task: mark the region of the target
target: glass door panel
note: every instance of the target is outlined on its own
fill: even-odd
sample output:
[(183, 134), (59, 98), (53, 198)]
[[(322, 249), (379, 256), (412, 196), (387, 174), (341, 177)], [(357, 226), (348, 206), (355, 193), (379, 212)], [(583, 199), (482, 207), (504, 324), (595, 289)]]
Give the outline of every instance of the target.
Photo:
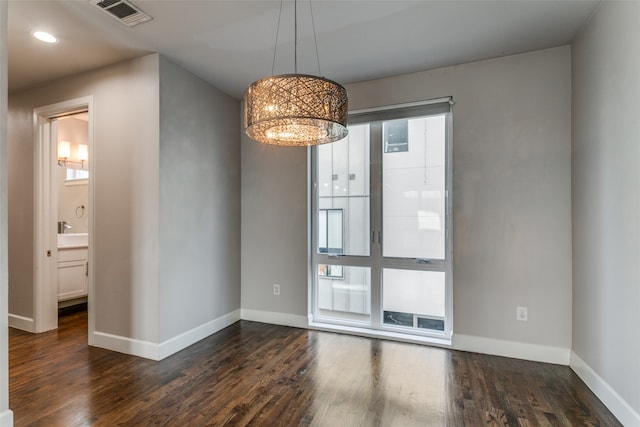
[(383, 321), (385, 325), (409, 328), (427, 329), (439, 331), (444, 331), (445, 307), (445, 272), (437, 271), (426, 271), (383, 268)]
[(369, 152), (369, 125), (350, 126), (348, 137), (332, 144), (328, 144), (317, 147), (318, 197), (317, 202), (317, 253), (324, 253), (357, 256), (368, 256), (370, 252), (369, 237), (370, 233)]
[(445, 222), (446, 170), (445, 165), (446, 155), (445, 116), (441, 115), (404, 120), (383, 121), (384, 152), (383, 157), (383, 253), (385, 257), (431, 259), (445, 260)]
[(323, 316), (335, 319), (364, 322), (370, 323), (371, 307), (371, 269), (366, 267), (347, 266), (331, 264), (318, 264), (317, 269), (317, 292), (319, 313)]

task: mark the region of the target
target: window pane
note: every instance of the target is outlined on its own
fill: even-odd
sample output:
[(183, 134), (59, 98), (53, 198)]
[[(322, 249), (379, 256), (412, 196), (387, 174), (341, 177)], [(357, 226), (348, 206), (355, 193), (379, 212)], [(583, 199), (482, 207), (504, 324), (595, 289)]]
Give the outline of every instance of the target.
[(383, 322), (387, 325), (444, 331), (445, 302), (445, 272), (435, 271), (421, 271), (393, 269), (383, 269)]
[(66, 168), (66, 180), (75, 180), (88, 179), (89, 177), (89, 171), (87, 170), (78, 169)]
[(320, 209), (318, 213), (318, 247), (319, 245), (318, 251), (321, 253), (325, 253), (327, 250), (327, 209)]
[(370, 275), (370, 268), (366, 267), (343, 266), (335, 265), (319, 264), (317, 272), (318, 308), (321, 314), (335, 319), (365, 321), (370, 321), (371, 280)]
[(327, 235), (329, 253), (342, 254), (343, 252), (343, 212), (339, 209), (332, 209), (327, 211), (328, 215), (327, 220), (327, 224), (328, 228)]
[[(318, 195), (318, 231), (318, 253), (340, 253), (346, 255), (368, 256), (370, 252), (369, 241), (370, 228), (369, 139), (369, 124), (349, 126), (349, 136), (343, 140), (317, 147)], [(340, 248), (340, 252), (330, 250)]]
[[(445, 259), (445, 146), (445, 115), (440, 115), (406, 120), (408, 140), (406, 150), (383, 151), (383, 255), (387, 257), (441, 259)], [(400, 119), (383, 123), (383, 133), (394, 132), (401, 134), (398, 130)], [(400, 139), (395, 139), (395, 147), (398, 148)]]
[(400, 119), (398, 120), (393, 120), (384, 122), (384, 134), (383, 138), (384, 150), (385, 153), (392, 152), (404, 152), (408, 151), (408, 119)]
[(318, 253), (341, 254), (343, 253), (343, 230), (344, 226), (343, 213), (342, 209), (319, 209), (318, 214)]

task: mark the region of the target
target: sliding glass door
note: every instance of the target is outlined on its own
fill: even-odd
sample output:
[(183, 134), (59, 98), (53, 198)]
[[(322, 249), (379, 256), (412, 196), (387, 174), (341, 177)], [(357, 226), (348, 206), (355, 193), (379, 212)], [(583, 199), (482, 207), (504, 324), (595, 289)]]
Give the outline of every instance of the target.
[(450, 101), (446, 100), (391, 109), (360, 112), (350, 116), (349, 136), (342, 141), (314, 148), (312, 158), (313, 189), (312, 206), (312, 294), (310, 311), (313, 323), (336, 328), (350, 327), (398, 334), (419, 335), (449, 339), (451, 332), (451, 237), (449, 191), (450, 181), (451, 122)]

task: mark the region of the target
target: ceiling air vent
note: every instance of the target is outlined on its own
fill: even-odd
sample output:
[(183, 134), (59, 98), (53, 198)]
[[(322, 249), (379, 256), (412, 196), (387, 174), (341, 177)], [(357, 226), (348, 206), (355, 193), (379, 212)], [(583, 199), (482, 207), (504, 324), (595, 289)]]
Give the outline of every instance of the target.
[(152, 18), (141, 10), (126, 0), (89, 0), (95, 5), (99, 7), (121, 22), (130, 27), (132, 27), (141, 23), (151, 20)]

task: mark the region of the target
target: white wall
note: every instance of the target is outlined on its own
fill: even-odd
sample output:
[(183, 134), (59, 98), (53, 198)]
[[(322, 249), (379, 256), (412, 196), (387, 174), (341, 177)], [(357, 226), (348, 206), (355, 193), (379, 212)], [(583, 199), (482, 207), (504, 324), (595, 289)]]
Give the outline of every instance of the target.
[[(568, 364), (571, 341), (571, 218), (570, 172), (571, 70), (570, 47), (557, 48), (379, 80), (349, 85), (350, 109), (358, 109), (449, 96), (454, 97), (453, 178), (454, 250), (454, 343), (456, 347)], [(307, 307), (306, 150), (265, 147), (242, 137), (242, 296), (243, 318), (280, 319), (282, 324), (299, 322)], [(516, 322), (516, 306), (528, 306), (529, 322)], [(282, 293), (278, 298), (271, 294), (271, 283), (282, 283)]]
[(160, 66), (160, 336), (161, 342), (230, 314), (221, 324), (226, 326), (240, 317), (240, 156), (238, 102), (187, 71), (161, 57)]
[(158, 342), (158, 278), (159, 226), (158, 222), (159, 190), (159, 55), (151, 55), (69, 77), (10, 95), (9, 100), (9, 218), (10, 229), (9, 242), (9, 313), (29, 318), (33, 316), (33, 177), (34, 157), (33, 108), (93, 94), (95, 111), (94, 136), (95, 174), (91, 177), (94, 187), (95, 226), (94, 255), (95, 294), (90, 302), (95, 318), (96, 332), (143, 341)]
[(7, 228), (7, 123), (7, 16), (8, 2), (0, 2), (0, 426), (5, 427), (13, 426), (13, 413), (9, 410), (8, 387), (8, 292), (7, 281), (8, 283)]
[(573, 349), (571, 365), (625, 426), (640, 426), (640, 251), (640, 104), (640, 57), (637, 50), (640, 37), (640, 2), (604, 2), (573, 46), (573, 120), (572, 161), (573, 245)]

